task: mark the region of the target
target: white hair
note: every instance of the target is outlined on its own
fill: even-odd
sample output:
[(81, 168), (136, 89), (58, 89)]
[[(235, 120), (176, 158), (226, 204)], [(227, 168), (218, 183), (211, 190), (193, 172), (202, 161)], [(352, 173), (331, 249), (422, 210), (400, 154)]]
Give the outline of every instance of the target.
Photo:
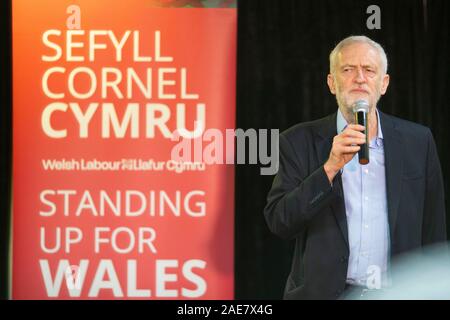
[(382, 69), (386, 75), (387, 71), (388, 63), (386, 54), (382, 46), (376, 42), (369, 38), (365, 36), (349, 36), (338, 43), (335, 48), (331, 52), (329, 57), (330, 63), (330, 73), (334, 75), (337, 57), (340, 52), (343, 48), (355, 43), (364, 43), (369, 44), (373, 48), (377, 50), (381, 59)]

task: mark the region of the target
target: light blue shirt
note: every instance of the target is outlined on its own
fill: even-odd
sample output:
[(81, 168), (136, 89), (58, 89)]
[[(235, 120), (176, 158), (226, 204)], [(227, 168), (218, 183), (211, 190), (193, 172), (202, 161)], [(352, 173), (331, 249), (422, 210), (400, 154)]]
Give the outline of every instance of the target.
[[(386, 287), (389, 249), (389, 229), (385, 171), (385, 163), (383, 137), (378, 110), (376, 110), (378, 121), (378, 135), (369, 142), (369, 162), (366, 166), (359, 164), (358, 153), (346, 164), (342, 170), (342, 175), (348, 231), (349, 247), (350, 251), (347, 275), (347, 283), (365, 286), (369, 277), (373, 278), (374, 270), (379, 270), (381, 285)], [(339, 109), (337, 115), (337, 133), (345, 129), (347, 122)]]

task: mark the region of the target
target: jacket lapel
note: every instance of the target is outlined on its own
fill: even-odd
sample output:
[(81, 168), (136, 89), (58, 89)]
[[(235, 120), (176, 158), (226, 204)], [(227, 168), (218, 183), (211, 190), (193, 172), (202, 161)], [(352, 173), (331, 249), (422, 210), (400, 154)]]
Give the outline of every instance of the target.
[[(316, 139), (317, 153), (320, 164), (324, 164), (328, 158), (332, 145), (333, 138), (337, 133), (336, 121), (337, 113), (336, 111), (335, 113), (329, 116), (324, 119), (324, 125), (320, 126)], [(334, 190), (333, 191), (339, 196), (338, 201), (332, 201), (331, 207), (344, 239), (348, 248), (348, 230), (344, 197), (341, 174), (339, 171), (335, 179), (336, 181), (333, 186)]]
[(386, 186), (388, 209), (388, 216), (390, 233), (391, 245), (392, 246), (393, 237), (397, 218), (401, 187), (402, 180), (403, 160), (402, 153), (403, 155), (403, 146), (401, 133), (395, 128), (395, 124), (389, 116), (381, 112), (379, 112), (384, 141)]

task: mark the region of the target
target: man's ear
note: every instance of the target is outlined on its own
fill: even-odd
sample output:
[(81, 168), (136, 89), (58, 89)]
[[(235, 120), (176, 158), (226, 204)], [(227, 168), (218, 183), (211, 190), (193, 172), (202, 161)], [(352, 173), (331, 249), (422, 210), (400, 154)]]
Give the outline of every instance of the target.
[(335, 83), (334, 76), (332, 74), (328, 74), (327, 79), (327, 83), (330, 91), (334, 96), (336, 93)]
[(386, 73), (383, 77), (382, 82), (381, 91), (381, 95), (384, 95), (386, 92), (389, 84), (390, 78), (391, 77), (387, 74)]

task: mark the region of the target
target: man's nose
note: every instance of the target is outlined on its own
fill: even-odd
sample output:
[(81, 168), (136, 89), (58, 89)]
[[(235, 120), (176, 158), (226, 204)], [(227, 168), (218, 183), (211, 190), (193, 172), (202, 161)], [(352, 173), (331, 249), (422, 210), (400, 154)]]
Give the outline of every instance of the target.
[(355, 81), (358, 83), (362, 83), (366, 82), (366, 80), (363, 69), (358, 67), (356, 76)]

